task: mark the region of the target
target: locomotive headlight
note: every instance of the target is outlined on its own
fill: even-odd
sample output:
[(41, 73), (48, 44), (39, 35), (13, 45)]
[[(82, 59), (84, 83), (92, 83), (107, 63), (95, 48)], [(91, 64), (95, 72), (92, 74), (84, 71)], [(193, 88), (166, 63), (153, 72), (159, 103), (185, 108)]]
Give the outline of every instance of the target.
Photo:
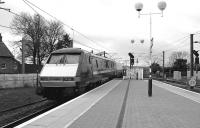
[(63, 81), (73, 81), (75, 79), (72, 77), (63, 77)]

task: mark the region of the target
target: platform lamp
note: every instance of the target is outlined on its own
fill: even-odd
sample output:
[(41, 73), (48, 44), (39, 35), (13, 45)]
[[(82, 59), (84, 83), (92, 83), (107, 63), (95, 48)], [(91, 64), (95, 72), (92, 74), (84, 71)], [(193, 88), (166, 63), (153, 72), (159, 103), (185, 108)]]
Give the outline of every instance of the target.
[(143, 4), (141, 3), (140, 2), (135, 4), (135, 8), (137, 12), (138, 10), (138, 17), (140, 18), (141, 15), (148, 15), (150, 18), (150, 44), (149, 57), (149, 61), (150, 65), (149, 72), (148, 89), (148, 94), (150, 98), (152, 95), (152, 71), (151, 67), (152, 63), (151, 57), (152, 59), (152, 50), (153, 44), (152, 29), (152, 15), (157, 14), (161, 15), (163, 18), (163, 12), (165, 9), (167, 5), (165, 1), (162, 1), (158, 3), (158, 7), (161, 12), (157, 13), (151, 13), (153, 12), (145, 13), (141, 13), (141, 12), (143, 8)]

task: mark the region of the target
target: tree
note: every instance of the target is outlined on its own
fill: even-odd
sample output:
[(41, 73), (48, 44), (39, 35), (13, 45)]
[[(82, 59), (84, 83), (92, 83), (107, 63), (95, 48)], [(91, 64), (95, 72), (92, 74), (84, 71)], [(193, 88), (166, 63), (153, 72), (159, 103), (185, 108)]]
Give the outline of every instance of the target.
[(172, 67), (177, 59), (184, 59), (188, 60), (189, 56), (189, 53), (185, 51), (181, 51), (177, 52), (173, 52), (169, 58), (169, 66), (171, 66)]
[(187, 60), (185, 59), (176, 59), (176, 60), (173, 65), (172, 69), (175, 71), (185, 71), (186, 73), (187, 69)]
[(68, 36), (70, 35), (66, 34), (62, 36), (64, 37), (60, 40), (58, 42), (56, 45), (56, 49), (67, 48), (68, 47), (70, 47), (68, 48), (73, 47), (73, 40)]
[(11, 30), (17, 35), (19, 35), (23, 36), (27, 35), (31, 38), (32, 44), (26, 44), (30, 48), (27, 51), (27, 56), (32, 57), (33, 64), (36, 64), (36, 55), (37, 55), (39, 59), (39, 63), (41, 64), (40, 56), (39, 51), (41, 41), (40, 43), (40, 41), (44, 34), (47, 27), (45, 22), (44, 18), (39, 15), (36, 15), (32, 16), (29, 14), (25, 13), (21, 13), (20, 16), (15, 16), (13, 20), (12, 19), (11, 27), (16, 28)]
[(54, 21), (49, 21), (45, 20), (42, 16), (36, 14), (32, 16), (29, 14), (25, 13), (21, 13), (20, 16), (15, 16), (13, 20), (12, 19), (11, 27), (16, 28), (12, 30), (17, 35), (23, 36), (28, 35), (30, 38), (31, 42), (26, 44), (25, 44), (27, 48), (25, 52), (26, 53), (26, 57), (30, 58), (33, 64), (36, 64), (36, 56), (38, 59), (39, 65), (41, 65), (41, 63), (50, 53), (56, 49), (56, 45), (58, 41), (62, 38), (64, 34), (67, 35), (69, 34), (65, 34), (63, 26), (60, 22)]
[[(48, 23), (48, 27), (46, 31), (45, 30), (45, 35), (43, 39), (44, 43), (45, 43), (44, 45), (46, 49), (48, 54), (49, 54), (55, 50), (56, 48), (56, 44), (63, 36), (65, 32), (64, 31), (63, 26), (61, 22), (51, 21), (49, 22)], [(66, 35), (68, 35), (67, 33)]]
[(151, 64), (152, 72), (154, 75), (157, 71), (161, 71), (162, 70), (161, 66), (157, 63), (156, 64), (155, 62)]

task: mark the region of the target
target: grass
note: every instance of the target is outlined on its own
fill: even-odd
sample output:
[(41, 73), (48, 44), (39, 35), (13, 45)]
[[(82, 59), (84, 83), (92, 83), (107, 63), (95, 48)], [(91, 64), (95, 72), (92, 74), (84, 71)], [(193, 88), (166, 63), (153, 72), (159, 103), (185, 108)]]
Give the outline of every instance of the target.
[(5, 89), (1, 89), (0, 92), (0, 111), (7, 110), (7, 109), (23, 105), (37, 101), (43, 99), (42, 97), (35, 94), (35, 88), (30, 87), (26, 87), (24, 88), (19, 88)]

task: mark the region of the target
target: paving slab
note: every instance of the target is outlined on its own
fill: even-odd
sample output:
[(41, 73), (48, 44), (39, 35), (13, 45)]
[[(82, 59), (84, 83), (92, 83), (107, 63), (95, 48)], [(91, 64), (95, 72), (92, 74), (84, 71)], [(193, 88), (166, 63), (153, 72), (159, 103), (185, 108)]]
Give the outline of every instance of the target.
[(71, 128), (115, 128), (118, 122), (118, 120), (121, 110), (128, 85), (129, 80), (125, 80), (122, 82), (114, 89), (107, 95), (98, 102), (88, 111), (68, 127)]
[(200, 104), (192, 100), (179, 95), (175, 93), (160, 87), (153, 85), (153, 93), (152, 97), (148, 97), (147, 89), (147, 81), (140, 81), (132, 80), (130, 83), (129, 91), (128, 95), (126, 108), (125, 115), (123, 121), (123, 128), (200, 128)]

